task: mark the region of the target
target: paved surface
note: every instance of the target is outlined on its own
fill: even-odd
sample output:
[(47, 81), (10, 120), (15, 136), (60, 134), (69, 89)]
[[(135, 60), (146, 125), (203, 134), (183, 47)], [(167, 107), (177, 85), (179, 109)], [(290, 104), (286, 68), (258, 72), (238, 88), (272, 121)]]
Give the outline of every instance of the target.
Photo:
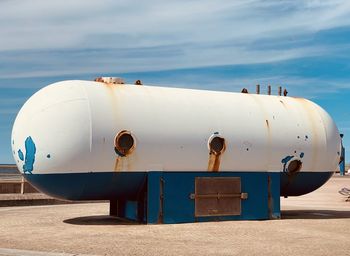
[(343, 187), (350, 187), (350, 177), (333, 177), (326, 185), (317, 191), (301, 197), (282, 199), (282, 220), (256, 221), (236, 221), (167, 225), (141, 225), (122, 221), (108, 216), (108, 204), (104, 203), (43, 206), (11, 207), (0, 207), (0, 255), (68, 255), (79, 254), (102, 255), (309, 255), (350, 255), (350, 202), (345, 202), (345, 197), (337, 192)]
[[(17, 193), (13, 194), (0, 194), (0, 210), (1, 208), (1, 207), (14, 206), (24, 206), (43, 205), (64, 204), (70, 203), (72, 202), (66, 201), (58, 200), (41, 193), (30, 193), (24, 194)], [(0, 211), (0, 218), (1, 216), (1, 210)]]

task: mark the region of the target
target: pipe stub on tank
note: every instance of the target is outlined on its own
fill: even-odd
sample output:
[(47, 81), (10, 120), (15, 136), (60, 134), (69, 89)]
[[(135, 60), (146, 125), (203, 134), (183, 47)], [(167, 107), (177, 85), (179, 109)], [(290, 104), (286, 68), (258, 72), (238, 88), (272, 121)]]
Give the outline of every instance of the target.
[(226, 144), (225, 139), (218, 134), (219, 133), (215, 133), (209, 138), (208, 143), (209, 154), (208, 165), (208, 171), (214, 172), (218, 172), (220, 168), (220, 160), (221, 156), (225, 150), (226, 148)]
[(210, 153), (214, 153), (212, 154), (218, 155), (222, 154), (225, 150), (226, 149), (225, 140), (224, 138), (216, 134), (213, 134), (209, 139), (208, 143), (208, 147), (210, 151)]
[(115, 151), (118, 155), (122, 156), (126, 156), (132, 153), (135, 148), (135, 140), (131, 132), (129, 131), (123, 130), (117, 134), (114, 141)]
[(288, 173), (292, 174), (296, 173), (300, 171), (302, 167), (302, 162), (299, 160), (294, 160), (290, 162), (287, 168)]

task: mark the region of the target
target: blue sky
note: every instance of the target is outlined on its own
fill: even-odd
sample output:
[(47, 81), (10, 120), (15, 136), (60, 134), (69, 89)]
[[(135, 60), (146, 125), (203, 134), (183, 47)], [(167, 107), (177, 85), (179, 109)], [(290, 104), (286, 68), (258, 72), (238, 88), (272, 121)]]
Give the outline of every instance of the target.
[(304, 97), (313, 100), (327, 110), (335, 120), (340, 131), (345, 134), (344, 144), (350, 151), (350, 1), (315, 1), (267, 1), (247, 0), (243, 1), (179, 0), (117, 1), (99, 0), (53, 1), (40, 0), (28, 1), (13, 0), (0, 2), (0, 163), (13, 163), (10, 145), (11, 130), (16, 115), (22, 105), (33, 93), (52, 82), (69, 79), (92, 79), (98, 76), (121, 76), (129, 83), (140, 78), (145, 84), (228, 91), (239, 91), (244, 87), (253, 92), (257, 83), (262, 84), (263, 94), (267, 84), (271, 84), (275, 94), (278, 84), (287, 87), (290, 96)]

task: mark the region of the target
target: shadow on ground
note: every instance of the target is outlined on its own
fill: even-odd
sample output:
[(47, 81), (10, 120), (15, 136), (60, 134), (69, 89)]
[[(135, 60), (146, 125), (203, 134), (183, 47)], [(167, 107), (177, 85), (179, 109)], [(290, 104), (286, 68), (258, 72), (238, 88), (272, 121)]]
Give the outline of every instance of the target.
[(281, 213), (281, 218), (284, 219), (339, 219), (350, 218), (350, 211), (344, 211), (324, 210), (283, 210)]
[(63, 222), (67, 224), (78, 225), (138, 225), (141, 223), (131, 221), (124, 219), (107, 215), (103, 215), (99, 216), (90, 216), (80, 217), (64, 220)]
[[(283, 210), (281, 213), (281, 219), (343, 219), (350, 218), (350, 211), (345, 211), (323, 210)], [(88, 216), (80, 217), (64, 220), (63, 222), (67, 224), (78, 225), (91, 225), (89, 226), (98, 225), (142, 225), (141, 223), (106, 215), (102, 215), (100, 216)]]

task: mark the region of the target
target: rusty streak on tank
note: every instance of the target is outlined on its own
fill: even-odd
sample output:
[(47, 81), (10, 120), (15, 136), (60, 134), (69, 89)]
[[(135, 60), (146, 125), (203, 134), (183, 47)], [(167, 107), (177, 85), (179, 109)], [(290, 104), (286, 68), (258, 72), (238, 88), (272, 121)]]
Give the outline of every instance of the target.
[(120, 171), (120, 167), (119, 169), (120, 165), (119, 166), (120, 158), (122, 157), (118, 156), (115, 158), (115, 162), (114, 169), (116, 171)]
[(129, 161), (128, 156), (134, 151), (135, 147), (135, 140), (131, 132), (126, 130), (121, 130), (116, 136), (114, 140), (114, 150), (117, 155), (115, 162), (114, 170), (119, 172), (124, 165), (124, 162), (128, 163)]
[(214, 172), (218, 172), (219, 171), (220, 163), (220, 154), (216, 155), (218, 154), (213, 153), (209, 153), (209, 160), (208, 167), (208, 171)]
[(225, 139), (217, 135), (210, 140), (209, 145), (209, 154), (208, 171), (214, 172), (218, 172), (220, 167), (220, 159), (222, 154), (225, 150), (226, 148), (226, 144)]

